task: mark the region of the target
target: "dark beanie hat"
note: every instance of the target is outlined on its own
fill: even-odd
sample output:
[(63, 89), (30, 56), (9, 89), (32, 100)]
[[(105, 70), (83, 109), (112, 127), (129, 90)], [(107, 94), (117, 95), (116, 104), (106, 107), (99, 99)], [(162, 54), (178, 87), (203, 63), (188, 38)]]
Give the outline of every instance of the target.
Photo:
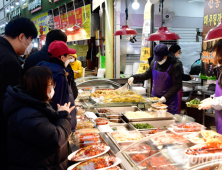
[(181, 47), (179, 45), (175, 44), (173, 44), (169, 49), (170, 52), (175, 53), (181, 49)]

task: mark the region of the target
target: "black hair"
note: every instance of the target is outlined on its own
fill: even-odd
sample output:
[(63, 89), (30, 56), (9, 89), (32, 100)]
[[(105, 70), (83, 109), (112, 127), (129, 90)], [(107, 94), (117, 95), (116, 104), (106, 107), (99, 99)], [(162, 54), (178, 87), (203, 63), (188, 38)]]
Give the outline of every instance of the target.
[(6, 25), (5, 30), (5, 35), (14, 39), (20, 35), (21, 33), (25, 33), (24, 34), (27, 39), (30, 37), (33, 39), (35, 39), (37, 37), (38, 33), (36, 28), (34, 24), (30, 19), (23, 17), (19, 17), (17, 18), (12, 20)]
[(67, 35), (65, 33), (58, 29), (57, 29), (50, 31), (46, 36), (46, 45), (47, 45), (49, 46), (52, 42), (56, 40), (65, 42), (66, 44), (67, 40)]
[(181, 47), (179, 45), (175, 44), (173, 44), (169, 49), (169, 51), (175, 54), (175, 53), (181, 49)]

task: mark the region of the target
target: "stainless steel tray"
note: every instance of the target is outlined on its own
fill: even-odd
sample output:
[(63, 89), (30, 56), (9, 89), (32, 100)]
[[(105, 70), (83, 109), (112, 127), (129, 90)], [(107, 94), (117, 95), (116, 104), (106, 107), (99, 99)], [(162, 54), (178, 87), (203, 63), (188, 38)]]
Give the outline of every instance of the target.
[[(155, 127), (156, 128), (154, 128), (151, 130), (159, 128), (160, 129), (166, 129), (167, 131), (166, 127), (167, 129), (170, 125), (175, 123), (175, 120), (159, 120), (157, 121), (149, 121), (137, 122), (133, 122), (129, 123), (129, 124), (136, 129), (135, 127), (133, 125), (133, 124), (137, 124), (138, 123), (143, 124), (147, 123)], [(150, 130), (148, 129), (137, 129), (138, 130)]]
[(112, 127), (110, 128), (117, 127), (124, 127), (128, 130), (130, 131), (137, 130), (135, 128), (127, 123), (121, 123), (123, 124), (118, 124), (114, 125), (116, 124), (112, 125), (114, 124), (108, 126)]
[[(95, 108), (96, 113), (100, 116), (102, 116), (106, 113), (100, 113), (99, 114), (98, 109), (108, 109), (112, 111), (112, 112), (123, 113), (126, 111), (131, 111), (136, 112), (137, 111), (141, 111), (138, 107), (102, 107), (100, 108)], [(123, 106), (123, 104), (121, 105)]]
[(167, 112), (166, 111), (166, 115), (163, 117), (158, 117), (158, 113), (157, 112), (153, 112), (151, 113), (156, 114), (156, 116), (151, 118), (132, 118), (132, 119), (127, 117), (123, 112), (123, 117), (124, 121), (125, 119), (130, 122), (136, 122), (147, 121), (162, 120), (173, 120), (174, 119), (173, 115)]

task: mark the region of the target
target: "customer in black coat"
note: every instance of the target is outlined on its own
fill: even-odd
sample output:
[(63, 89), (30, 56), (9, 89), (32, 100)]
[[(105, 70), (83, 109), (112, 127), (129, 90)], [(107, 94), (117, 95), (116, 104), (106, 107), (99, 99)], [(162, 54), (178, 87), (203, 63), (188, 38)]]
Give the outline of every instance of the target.
[(32, 47), (32, 39), (37, 38), (37, 32), (36, 28), (34, 24), (30, 19), (19, 17), (19, 18), (12, 20), (6, 25), (5, 30), (5, 37), (0, 37), (0, 131), (1, 137), (0, 144), (1, 148), (0, 153), (0, 163), (1, 169), (8, 170), (7, 161), (7, 152), (6, 148), (7, 141), (6, 143), (7, 135), (6, 137), (7, 131), (7, 121), (3, 113), (3, 103), (2, 103), (6, 90), (9, 85), (20, 85), (22, 78), (22, 71), (21, 64), (19, 59), (19, 55), (27, 54), (31, 51)]
[(67, 41), (67, 35), (63, 32), (60, 30), (56, 29), (51, 31), (46, 35), (46, 43), (42, 48), (41, 50), (33, 53), (28, 56), (25, 62), (24, 67), (24, 73), (30, 68), (36, 66), (39, 62), (44, 61), (49, 61), (48, 48), (51, 43), (56, 40), (62, 41), (66, 43)]
[(71, 118), (69, 113), (74, 109), (74, 107), (70, 108), (70, 103), (63, 106), (58, 106), (58, 113), (53, 109), (49, 103), (50, 99), (53, 97), (54, 91), (54, 85), (52, 73), (47, 67), (42, 67), (38, 66), (32, 68), (26, 72), (25, 77), (24, 75), (22, 86), (8, 87), (4, 107), (4, 113), (8, 119), (8, 152), (9, 170), (66, 170), (68, 166), (68, 162), (67, 158), (68, 154), (68, 149), (67, 140), (71, 132)]

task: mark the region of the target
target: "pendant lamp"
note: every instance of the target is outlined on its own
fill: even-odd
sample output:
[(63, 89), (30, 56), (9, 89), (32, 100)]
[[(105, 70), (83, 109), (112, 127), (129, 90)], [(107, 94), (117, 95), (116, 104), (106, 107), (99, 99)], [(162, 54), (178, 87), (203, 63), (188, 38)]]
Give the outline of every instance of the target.
[(128, 15), (127, 0), (126, 0), (125, 5), (126, 3), (126, 8), (125, 12), (126, 16), (126, 25), (123, 25), (121, 29), (116, 31), (114, 35), (115, 36), (121, 35), (119, 36), (124, 35), (134, 35), (138, 33), (133, 29), (130, 29), (127, 24), (128, 16)]
[(150, 35), (148, 39), (148, 41), (160, 41), (175, 40), (180, 39), (180, 36), (179, 38), (178, 34), (175, 33), (168, 30), (167, 27), (163, 27), (163, 22), (164, 24), (163, 17), (163, 4), (164, 0), (161, 0), (160, 3), (161, 5), (162, 3), (162, 13), (161, 11), (162, 17), (162, 22), (161, 26), (157, 32)]
[(220, 39), (222, 38), (222, 18), (221, 21), (217, 26), (213, 28), (209, 31), (208, 32), (204, 40), (204, 42), (211, 41), (215, 40)]

